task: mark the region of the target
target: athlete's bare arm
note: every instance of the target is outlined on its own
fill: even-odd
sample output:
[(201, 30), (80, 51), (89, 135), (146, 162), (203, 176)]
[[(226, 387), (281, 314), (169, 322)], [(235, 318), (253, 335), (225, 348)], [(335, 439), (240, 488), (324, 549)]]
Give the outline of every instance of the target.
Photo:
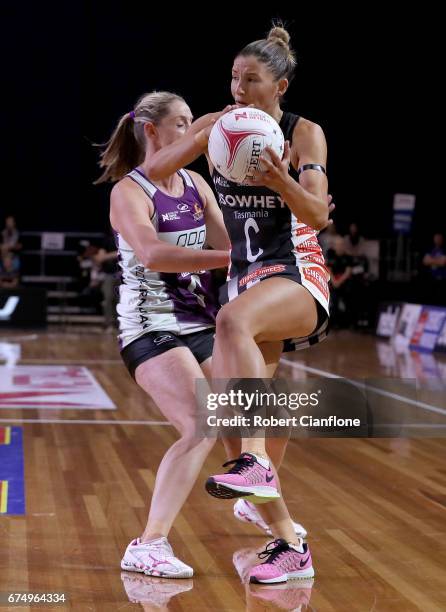
[(225, 250), (203, 250), (193, 249), (167, 244), (159, 239), (150, 218), (153, 214), (153, 205), (149, 197), (129, 178), (125, 178), (113, 187), (111, 195), (110, 221), (113, 228), (120, 233), (126, 242), (131, 246), (142, 265), (154, 271), (165, 272), (187, 272), (200, 269), (214, 269), (227, 266), (229, 262), (229, 253)]
[(282, 160), (271, 148), (265, 148), (270, 158), (262, 158), (265, 168), (264, 172), (258, 172), (250, 184), (257, 185), (264, 185), (279, 194), (289, 207), (298, 220), (315, 229), (323, 229), (328, 223), (329, 210), (327, 203), (329, 199), (327, 191), (328, 187), (327, 177), (324, 173), (316, 170), (306, 170), (300, 174), (299, 183), (294, 180), (288, 172), (290, 162), (297, 169), (306, 164), (318, 164), (326, 168), (327, 151), (325, 137), (321, 128), (316, 124), (304, 119), (300, 119), (294, 131), (292, 149), (287, 142)]
[[(327, 163), (327, 146), (324, 132), (320, 126), (308, 120), (301, 118), (296, 125), (293, 135), (293, 140), (291, 150), (291, 164), (297, 170), (307, 164), (320, 164), (325, 170)], [(320, 171), (309, 169), (300, 173), (299, 180), (299, 185), (305, 190), (319, 199), (322, 216), (325, 226), (328, 219), (327, 205), (327, 199), (328, 183), (326, 174)]]
[(212, 248), (220, 250), (229, 250), (231, 245), (227, 231), (224, 224), (222, 212), (219, 208), (213, 192), (209, 185), (200, 174), (189, 170), (188, 172), (192, 177), (199, 192), (205, 206), (204, 216), (205, 216), (207, 242)]
[(173, 174), (179, 169), (188, 165), (194, 161), (201, 155), (207, 152), (207, 147), (210, 130), (216, 121), (224, 114), (237, 107), (237, 105), (227, 107), (221, 111), (204, 115), (193, 122), (185, 135), (173, 143), (162, 148), (153, 155), (145, 167), (148, 178), (152, 181), (158, 181), (167, 177)]

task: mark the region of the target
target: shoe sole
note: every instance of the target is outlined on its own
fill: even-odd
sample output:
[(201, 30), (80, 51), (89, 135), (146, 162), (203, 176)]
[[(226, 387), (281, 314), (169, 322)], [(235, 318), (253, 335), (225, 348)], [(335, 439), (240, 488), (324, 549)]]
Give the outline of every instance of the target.
[(158, 573), (151, 573), (150, 570), (142, 569), (134, 565), (130, 564), (128, 565), (121, 561), (121, 570), (136, 572), (144, 574), (148, 576), (170, 579), (174, 579), (193, 578), (193, 570), (187, 571), (180, 574), (169, 574), (157, 572)]
[(284, 575), (284, 577), (279, 577), (270, 579), (260, 580), (253, 576), (250, 577), (250, 583), (257, 584), (273, 584), (284, 583), (290, 580), (307, 580), (315, 577), (315, 573), (313, 567), (308, 568), (308, 569), (300, 571), (292, 572)]
[(233, 499), (243, 497), (251, 497), (253, 494), (249, 492), (243, 492), (237, 491), (220, 483), (218, 483), (211, 477), (206, 481), (205, 486), (207, 492), (211, 495), (217, 498), (224, 499)]
[(268, 491), (269, 487), (253, 487), (251, 488), (220, 483), (215, 481), (213, 477), (211, 477), (206, 481), (205, 488), (209, 494), (215, 497), (223, 499), (232, 499), (249, 496), (249, 500), (253, 503), (266, 503), (275, 499), (279, 499), (281, 495), (277, 492)]

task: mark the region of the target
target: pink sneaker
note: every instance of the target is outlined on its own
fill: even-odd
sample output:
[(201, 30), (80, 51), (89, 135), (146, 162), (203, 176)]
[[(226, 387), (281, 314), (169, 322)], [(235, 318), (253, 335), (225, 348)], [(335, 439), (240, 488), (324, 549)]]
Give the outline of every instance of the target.
[(291, 579), (306, 579), (314, 577), (314, 570), (312, 564), (311, 554), (307, 543), (302, 543), (302, 553), (295, 546), (282, 539), (277, 539), (269, 544), (258, 556), (260, 558), (267, 558), (264, 562), (252, 568), (249, 573), (249, 579), (251, 583), (255, 583), (270, 584), (284, 582)]
[(254, 585), (249, 584), (249, 596), (274, 605), (274, 609), (287, 610), (295, 612), (299, 612), (310, 605), (311, 594), (314, 580), (310, 578), (285, 583)]
[(250, 453), (242, 453), (238, 459), (229, 461), (223, 464), (223, 467), (233, 464), (235, 465), (226, 473), (213, 476), (208, 479), (205, 486), (207, 491), (215, 497), (227, 499), (249, 496), (251, 502), (256, 503), (265, 503), (280, 498), (274, 475), (267, 460), (260, 460), (268, 466), (266, 467), (258, 460), (256, 456)]

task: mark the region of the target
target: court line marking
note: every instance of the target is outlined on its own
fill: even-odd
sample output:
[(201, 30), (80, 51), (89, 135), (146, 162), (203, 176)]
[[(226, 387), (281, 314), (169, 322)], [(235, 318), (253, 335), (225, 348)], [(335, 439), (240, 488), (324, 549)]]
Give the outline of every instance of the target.
[(13, 336), (2, 336), (1, 340), (5, 342), (13, 342), (22, 341), (35, 340), (39, 339), (37, 334), (29, 334), (31, 335)]
[(166, 426), (173, 426), (169, 421), (150, 421), (128, 420), (106, 420), (84, 419), (31, 419), (9, 418), (0, 418), (0, 422), (17, 423), (26, 423), (61, 424), (67, 423), (68, 424), (92, 424), (103, 425), (107, 424), (120, 425), (144, 425), (159, 426), (157, 425)]
[(28, 358), (20, 358), (15, 365), (47, 364), (76, 365), (76, 364), (81, 365), (97, 365), (106, 364), (110, 365), (121, 364), (125, 368), (123, 361), (120, 359), (51, 359)]
[[(0, 422), (45, 423), (94, 424), (136, 425), (172, 425), (166, 421), (137, 421), (115, 420), (86, 420), (50, 419), (0, 419)], [(402, 395), (383, 390), (372, 386), (367, 386), (367, 390), (371, 391), (377, 394), (394, 399), (403, 403), (409, 404), (437, 414), (446, 415), (446, 410), (426, 403), (417, 401)], [(343, 377), (332, 372), (326, 371), (318, 368), (314, 368), (297, 362), (283, 358), (279, 361), (293, 368), (302, 370), (328, 378), (335, 379), (342, 379), (348, 381), (354, 386), (364, 389), (366, 385), (351, 379)], [(82, 363), (118, 363), (122, 364), (122, 360), (82, 360)], [(78, 360), (70, 360), (73, 362), (78, 362)], [(68, 360), (59, 360), (67, 362)]]
[(8, 481), (6, 480), (4, 481), (0, 481), (0, 496), (1, 500), (0, 507), (0, 514), (6, 514), (7, 512), (8, 498)]
[(361, 383), (349, 378), (346, 378), (331, 372), (312, 367), (293, 361), (283, 358), (279, 361), (296, 369), (304, 370), (310, 373), (318, 374), (327, 378), (338, 379), (344, 380), (350, 383), (354, 386), (361, 389), (366, 389), (380, 395), (408, 404), (410, 404), (428, 411), (446, 416), (446, 410), (442, 408), (423, 402), (420, 402), (399, 394), (394, 393), (372, 386)]

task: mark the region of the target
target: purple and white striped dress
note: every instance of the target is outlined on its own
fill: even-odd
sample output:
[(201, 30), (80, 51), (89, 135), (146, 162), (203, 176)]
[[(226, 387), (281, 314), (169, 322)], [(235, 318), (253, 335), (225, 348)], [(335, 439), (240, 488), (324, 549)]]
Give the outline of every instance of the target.
[[(166, 273), (156, 272), (144, 267), (129, 244), (118, 232), (116, 238), (122, 277), (118, 307), (119, 337), (121, 349), (131, 342), (149, 332), (156, 331), (169, 331), (180, 335), (187, 334), (214, 327), (217, 308), (217, 303), (212, 284), (212, 277), (210, 271), (196, 271), (177, 273)], [(159, 239), (170, 244), (195, 249), (202, 249), (206, 240), (206, 228), (204, 218), (204, 205), (190, 175), (184, 170), (178, 170), (184, 182), (184, 192), (182, 196), (175, 198), (164, 193), (148, 180), (137, 167), (127, 175), (138, 184), (151, 199), (154, 206), (154, 213), (151, 220), (157, 232)]]

